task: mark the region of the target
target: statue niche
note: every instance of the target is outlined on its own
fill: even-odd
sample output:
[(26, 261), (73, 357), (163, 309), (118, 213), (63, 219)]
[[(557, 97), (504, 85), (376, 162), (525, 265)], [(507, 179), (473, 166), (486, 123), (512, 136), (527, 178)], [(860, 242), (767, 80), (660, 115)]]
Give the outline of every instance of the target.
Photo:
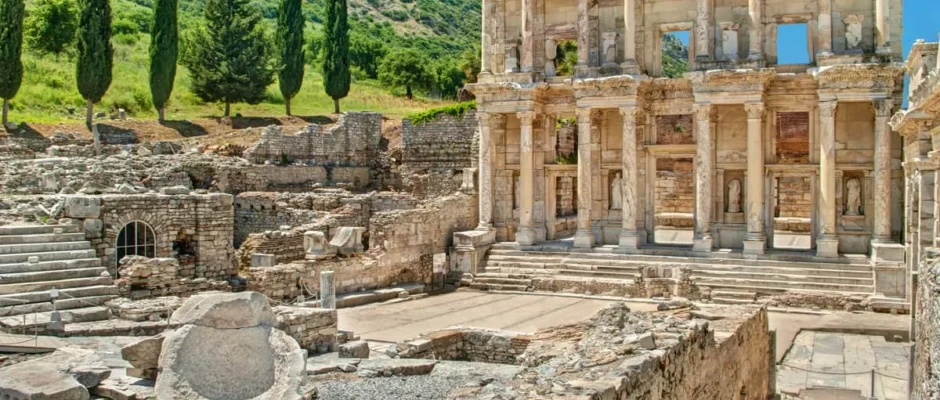
[(861, 204), (860, 183), (857, 178), (851, 178), (846, 183), (846, 200), (845, 215), (850, 216), (855, 216), (862, 215)]
[(610, 210), (617, 210), (622, 209), (622, 182), (621, 173), (617, 172), (614, 177), (611, 183), (610, 188)]
[(732, 179), (728, 184), (728, 208), (727, 212), (732, 213), (737, 213), (741, 212), (741, 185), (739, 179)]

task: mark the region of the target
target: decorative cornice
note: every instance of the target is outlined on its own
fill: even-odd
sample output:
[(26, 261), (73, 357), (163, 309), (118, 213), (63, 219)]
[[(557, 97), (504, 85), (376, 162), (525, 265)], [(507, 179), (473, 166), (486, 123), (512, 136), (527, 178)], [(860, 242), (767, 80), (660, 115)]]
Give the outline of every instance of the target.
[(694, 92), (729, 91), (764, 91), (769, 84), (776, 75), (775, 70), (770, 68), (737, 70), (718, 70), (688, 73), (683, 76), (690, 81)]
[(815, 71), (814, 76), (818, 83), (820, 89), (874, 89), (888, 91), (893, 91), (895, 86), (903, 83), (904, 70), (900, 64), (841, 64), (833, 66), (819, 68)]

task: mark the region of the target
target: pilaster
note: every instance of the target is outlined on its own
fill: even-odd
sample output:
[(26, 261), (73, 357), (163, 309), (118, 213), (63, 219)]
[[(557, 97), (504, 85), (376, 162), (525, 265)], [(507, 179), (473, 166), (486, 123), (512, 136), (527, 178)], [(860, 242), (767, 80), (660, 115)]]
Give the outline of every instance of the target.
[(712, 248), (712, 238), (710, 226), (712, 202), (713, 151), (713, 140), (710, 120), (712, 108), (710, 104), (695, 104), (694, 108), (696, 137), (695, 178), (696, 191), (695, 202), (693, 251), (702, 252), (709, 252)]
[(744, 255), (759, 255), (764, 254), (766, 239), (764, 231), (764, 149), (762, 141), (762, 135), (763, 117), (765, 108), (763, 103), (749, 103), (744, 106), (748, 116), (747, 123), (747, 171), (746, 182), (747, 186), (746, 201), (746, 213), (747, 229), (744, 239)]
[(891, 38), (890, 31), (890, 4), (889, 0), (875, 0), (875, 16), (876, 52), (880, 54), (891, 54), (891, 49), (890, 42)]
[(838, 257), (838, 239), (836, 227), (836, 191), (835, 156), (835, 115), (837, 107), (837, 101), (825, 101), (819, 103), (819, 135), (818, 142), (820, 151), (819, 156), (819, 213), (821, 220), (821, 229), (816, 241), (817, 249), (817, 256), (824, 257)]
[(754, 61), (763, 60), (763, 25), (761, 20), (763, 9), (763, 0), (748, 0), (749, 20), (749, 52), (748, 59)]
[(713, 0), (697, 0), (697, 16), (695, 30), (696, 37), (695, 44), (695, 59), (711, 59), (711, 49), (713, 46), (712, 40), (714, 36), (713, 27), (714, 15)]
[(522, 10), (522, 19), (521, 23), (522, 37), (521, 62), (521, 72), (533, 72), (534, 68), (535, 49), (534, 42), (535, 6), (536, 0), (521, 0)]
[(818, 40), (817, 45), (817, 53), (824, 55), (830, 55), (832, 52), (832, 0), (819, 0), (819, 11), (817, 23), (817, 36)]
[(533, 222), (534, 218), (534, 175), (533, 154), (534, 140), (533, 123), (535, 116), (535, 112), (520, 112), (516, 114), (520, 121), (520, 203), (520, 217), (519, 226), (516, 235), (517, 242), (521, 245), (532, 245), (537, 240)]
[(583, 248), (593, 247), (594, 241), (594, 235), (591, 224), (592, 194), (592, 158), (591, 143), (592, 113), (590, 108), (577, 108), (576, 113), (578, 128), (578, 157), (577, 172), (578, 208), (577, 221), (578, 225), (574, 240), (574, 247)]
[(590, 8), (590, 4), (589, 0), (578, 0), (577, 39), (577, 50), (578, 58), (577, 67), (588, 67), (591, 43), (590, 42), (590, 18), (589, 14)]
[(636, 43), (637, 23), (636, 0), (624, 0), (624, 59), (621, 65), (623, 69), (624, 73), (635, 74), (640, 74), (638, 65), (636, 61)]
[(492, 119), (491, 114), (479, 112), (475, 114), (478, 120), (480, 132), (478, 175), (479, 183), (478, 195), (479, 207), (479, 222), (477, 230), (493, 230), (493, 207), (494, 203), (493, 192), (494, 185), (493, 174), (493, 160), (495, 152), (495, 143), (492, 138), (491, 128), (490, 124)]

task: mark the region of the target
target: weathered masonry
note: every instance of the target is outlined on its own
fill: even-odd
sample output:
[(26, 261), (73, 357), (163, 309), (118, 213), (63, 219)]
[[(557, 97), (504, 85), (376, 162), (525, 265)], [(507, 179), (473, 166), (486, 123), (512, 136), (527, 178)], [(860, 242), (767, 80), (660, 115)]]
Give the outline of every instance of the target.
[[(625, 253), (661, 243), (657, 230), (679, 231), (691, 228), (687, 245), (697, 253), (719, 248), (741, 249), (745, 256), (759, 257), (769, 249), (790, 248), (789, 238), (803, 238), (803, 248), (829, 259), (844, 254), (870, 254), (877, 263), (903, 264), (901, 137), (893, 134), (888, 120), (900, 108), (904, 68), (901, 62), (901, 0), (620, 0), (484, 0), (482, 70), (478, 84), (469, 85), (477, 98), (481, 134), (479, 158), (480, 229), (494, 232), (496, 241), (517, 241), (521, 246), (557, 239), (573, 231), (575, 248), (615, 245)], [(665, 33), (689, 31), (689, 71), (678, 78), (666, 78), (664, 64)], [(807, 63), (783, 64), (777, 50), (778, 28), (805, 25)], [(568, 77), (557, 59), (560, 42), (577, 49), (577, 61)], [(574, 152), (566, 152), (572, 121), (577, 139)]]

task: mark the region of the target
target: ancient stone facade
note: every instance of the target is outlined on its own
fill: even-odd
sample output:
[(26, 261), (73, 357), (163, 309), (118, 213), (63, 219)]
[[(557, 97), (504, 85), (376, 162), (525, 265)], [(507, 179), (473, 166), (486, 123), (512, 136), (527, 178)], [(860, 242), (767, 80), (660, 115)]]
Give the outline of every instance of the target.
[[(891, 137), (887, 116), (900, 107), (902, 85), (900, 0), (831, 2), (827, 0), (722, 2), (707, 0), (535, 1), (484, 0), (482, 68), (479, 83), (468, 85), (477, 97), (479, 128), (480, 229), (495, 230), (497, 241), (516, 241), (523, 245), (560, 238), (558, 206), (560, 178), (576, 178), (577, 208), (576, 248), (615, 244), (624, 253), (657, 243), (656, 230), (663, 227), (691, 228), (691, 251), (709, 252), (718, 247), (740, 249), (749, 257), (759, 257), (775, 246), (776, 232), (808, 235), (806, 249), (832, 259), (842, 253), (871, 254), (884, 247), (895, 248), (901, 239), (901, 220), (900, 173), (901, 141)], [(777, 54), (777, 27), (795, 23), (808, 24), (807, 64), (781, 64)], [(689, 30), (689, 71), (680, 78), (663, 80), (663, 34)], [(578, 60), (572, 76), (556, 76), (550, 49), (561, 41), (576, 41)], [(560, 122), (574, 118), (577, 122), (577, 162), (557, 154)], [(881, 260), (893, 265), (903, 261), (896, 254)], [(798, 202), (791, 201), (797, 190), (802, 191)]]

